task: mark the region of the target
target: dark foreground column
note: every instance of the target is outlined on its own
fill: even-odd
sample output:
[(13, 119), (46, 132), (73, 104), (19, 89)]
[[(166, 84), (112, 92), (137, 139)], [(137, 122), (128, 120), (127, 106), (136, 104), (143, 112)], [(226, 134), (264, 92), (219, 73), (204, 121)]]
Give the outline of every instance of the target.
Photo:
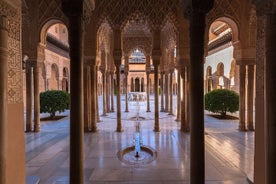
[(68, 30), (69, 34), (70, 56), (70, 93), (71, 97), (70, 110), (70, 184), (84, 184), (84, 173), (83, 160), (84, 154), (83, 147), (84, 143), (83, 118), (83, 26), (83, 2), (75, 0), (69, 0), (67, 1), (63, 1), (62, 7), (64, 12), (68, 18), (69, 22), (69, 26)]

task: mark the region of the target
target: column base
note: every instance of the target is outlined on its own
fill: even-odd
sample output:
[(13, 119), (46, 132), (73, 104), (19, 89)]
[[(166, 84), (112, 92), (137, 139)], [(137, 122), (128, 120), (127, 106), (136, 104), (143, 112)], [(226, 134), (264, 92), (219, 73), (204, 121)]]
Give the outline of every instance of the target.
[(160, 132), (160, 128), (158, 127), (159, 128), (154, 128), (154, 132)]
[(93, 127), (95, 128), (91, 128), (90, 132), (94, 133), (98, 132), (97, 127)]
[(148, 112), (152, 112), (149, 110), (145, 111)]
[(84, 128), (84, 132), (90, 132), (89, 128)]
[(168, 115), (175, 115), (171, 112), (169, 112)]
[(180, 119), (178, 118), (174, 120), (177, 122), (180, 122)]
[(255, 130), (253, 124), (249, 124), (251, 125), (248, 125), (247, 129), (248, 127), (248, 131), (254, 131)]
[(107, 114), (103, 114), (100, 116), (107, 116)]
[(239, 131), (246, 131), (245, 125), (239, 125)]
[(117, 127), (116, 132), (121, 133), (119, 132), (123, 132), (124, 131), (120, 128), (118, 129)]
[(180, 131), (186, 133), (190, 132), (190, 129), (188, 128), (181, 128)]
[(125, 112), (129, 112), (129, 110), (125, 110)]

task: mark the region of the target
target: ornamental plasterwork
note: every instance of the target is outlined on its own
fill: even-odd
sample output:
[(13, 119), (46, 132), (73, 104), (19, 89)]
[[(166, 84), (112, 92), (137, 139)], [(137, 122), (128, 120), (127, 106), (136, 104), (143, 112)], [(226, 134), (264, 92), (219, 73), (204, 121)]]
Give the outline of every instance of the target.
[(126, 55), (130, 55), (133, 50), (137, 48), (141, 49), (144, 53), (146, 55), (150, 55), (152, 47), (152, 43), (151, 37), (126, 37), (124, 38), (123, 39), (123, 50), (125, 54)]
[(9, 5), (2, 1), (0, 1), (0, 13), (1, 15), (5, 15), (7, 17), (7, 21), (8, 39), (8, 69), (7, 73), (8, 77), (8, 90), (7, 88), (8, 102), (9, 104), (13, 104), (22, 103), (23, 99), (22, 92), (22, 78), (21, 49), (21, 45), (20, 43), (21, 39), (20, 35), (21, 21), (21, 11), (19, 7), (19, 9), (15, 9)]
[(102, 23), (102, 24), (98, 30), (98, 49), (103, 49), (107, 52), (110, 52), (110, 46), (111, 40), (110, 42), (111, 37), (111, 33), (112, 31), (108, 23), (106, 22)]
[(210, 12), (208, 13), (207, 20), (207, 25), (209, 25), (218, 18), (223, 17), (229, 17), (239, 25), (240, 23), (241, 11), (241, 4), (240, 0), (215, 0), (214, 3), (214, 5)]
[(180, 1), (178, 0), (133, 0), (129, 1), (121, 0), (100, 0), (102, 1), (97, 1), (95, 5), (95, 9), (93, 13), (93, 16), (99, 17), (103, 16), (110, 20), (113, 28), (122, 28), (130, 18), (129, 15), (131, 15), (135, 12), (138, 12), (148, 18), (149, 24), (152, 28), (160, 27), (166, 16), (169, 13), (177, 17), (178, 9), (180, 6)]

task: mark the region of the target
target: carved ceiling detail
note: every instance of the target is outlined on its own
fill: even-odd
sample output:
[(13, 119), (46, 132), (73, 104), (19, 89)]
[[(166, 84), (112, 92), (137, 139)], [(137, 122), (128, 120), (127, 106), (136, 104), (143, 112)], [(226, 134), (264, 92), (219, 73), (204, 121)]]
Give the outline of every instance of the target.
[(150, 55), (152, 48), (152, 41), (151, 37), (124, 37), (123, 42), (123, 50), (125, 55), (127, 56), (131, 55), (131, 54), (134, 50), (138, 48), (139, 49), (146, 55)]
[(45, 22), (46, 21), (50, 18), (56, 17), (59, 20), (64, 20), (64, 23), (66, 23), (65, 21), (66, 19), (61, 7), (62, 7), (62, 1), (60, 0), (42, 0), (44, 1), (39, 1), (38, 10), (39, 16), (38, 14), (39, 18), (38, 20), (40, 24)]
[(96, 1), (95, 8), (95, 12), (94, 10), (93, 16), (100, 17), (105, 17), (112, 22), (110, 22), (113, 28), (121, 28), (125, 25), (128, 20), (135, 20), (136, 15), (141, 15), (138, 17), (145, 17), (148, 21), (152, 29), (159, 28), (167, 15), (169, 14), (173, 15), (177, 17), (178, 9), (181, 5), (179, 0), (169, 0), (163, 1), (159, 0), (133, 0), (129, 1), (121, 0), (102, 0), (100, 1)]
[(215, 0), (214, 3), (213, 9), (208, 13), (207, 25), (209, 25), (216, 19), (220, 17), (228, 17), (232, 19), (239, 25), (240, 23), (240, 15), (242, 10), (241, 8), (241, 4), (240, 0)]

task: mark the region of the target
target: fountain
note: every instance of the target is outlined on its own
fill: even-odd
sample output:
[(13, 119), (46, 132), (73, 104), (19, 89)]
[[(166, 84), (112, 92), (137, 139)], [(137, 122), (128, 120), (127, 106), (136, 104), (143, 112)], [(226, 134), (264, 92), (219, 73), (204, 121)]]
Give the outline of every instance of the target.
[(136, 112), (135, 131), (133, 141), (133, 146), (128, 147), (118, 152), (118, 157), (122, 162), (133, 165), (138, 164), (146, 164), (151, 162), (156, 159), (157, 153), (155, 150), (147, 146), (144, 146), (142, 140), (141, 125), (139, 115), (140, 108), (139, 101), (136, 101)]

